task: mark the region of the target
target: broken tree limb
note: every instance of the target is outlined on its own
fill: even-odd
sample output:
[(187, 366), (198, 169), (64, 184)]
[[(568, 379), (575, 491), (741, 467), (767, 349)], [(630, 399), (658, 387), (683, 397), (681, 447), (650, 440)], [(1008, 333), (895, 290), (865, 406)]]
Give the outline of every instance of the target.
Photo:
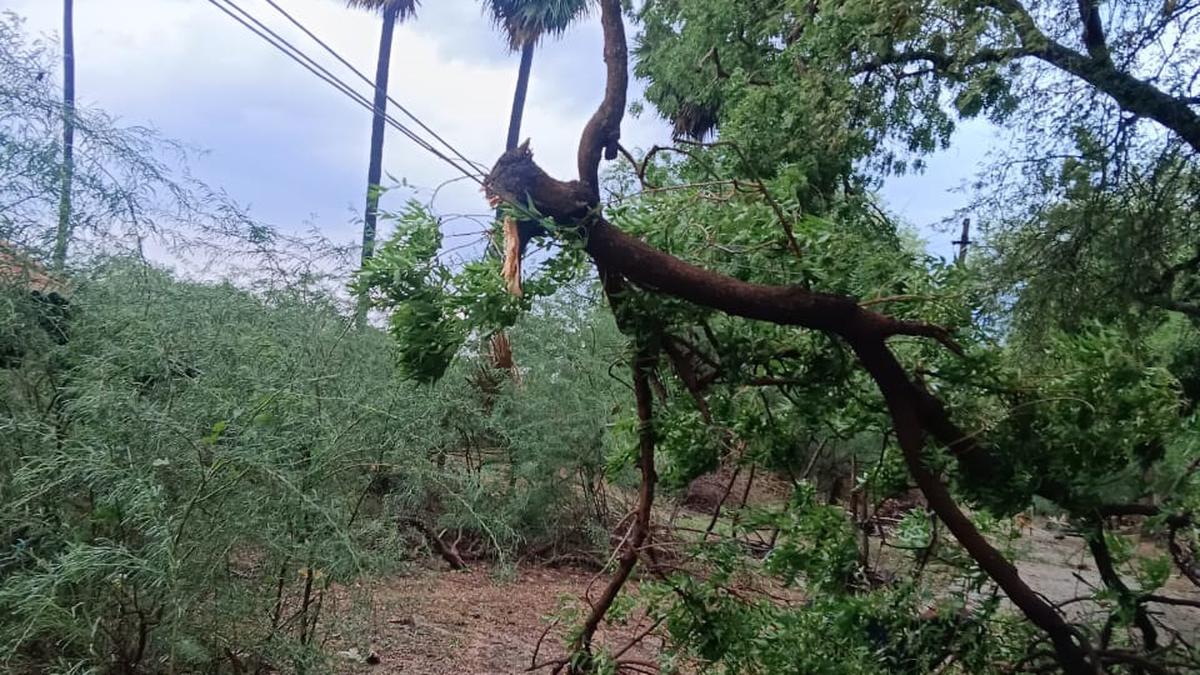
[[(604, 278), (616, 277), (649, 291), (662, 293), (738, 317), (823, 331), (840, 337), (850, 346), (883, 395), (908, 468), (935, 513), (977, 563), (1027, 617), (1050, 638), (1060, 665), (1070, 674), (1094, 673), (1102, 664), (1090, 662), (1095, 653), (1058, 610), (1024, 582), (1011, 562), (988, 542), (959, 507), (942, 480), (926, 465), (923, 451), (926, 432), (953, 449), (963, 470), (986, 471), (986, 455), (972, 438), (954, 425), (938, 399), (914, 383), (885, 342), (892, 336), (903, 335), (932, 338), (958, 354), (961, 350), (943, 327), (901, 320), (864, 308), (856, 298), (812, 291), (803, 287), (754, 284), (701, 268), (657, 249), (611, 225), (601, 214), (598, 185), (600, 156), (615, 158), (628, 81), (627, 49), (619, 0), (601, 0), (607, 74), (605, 97), (581, 135), (578, 157), (579, 181), (558, 181), (535, 164), (528, 143), (501, 156), (484, 183), (488, 195), (520, 207), (531, 205), (539, 214), (553, 218), (558, 224), (578, 227), (586, 250)], [(586, 652), (593, 632), (635, 564), (640, 538), (622, 554), (618, 571), (587, 620), (577, 646)], [(651, 413), (648, 374), (635, 365), (635, 387), (643, 430), (642, 462), (652, 462), (653, 440), (647, 433)], [(653, 498), (652, 463), (644, 476), (641, 497)], [(640, 512), (634, 539), (645, 536)]]

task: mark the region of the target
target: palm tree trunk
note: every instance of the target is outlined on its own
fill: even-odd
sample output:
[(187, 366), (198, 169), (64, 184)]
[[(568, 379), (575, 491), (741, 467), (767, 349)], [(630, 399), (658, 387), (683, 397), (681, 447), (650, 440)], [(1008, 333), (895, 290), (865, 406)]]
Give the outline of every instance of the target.
[[(382, 156), (385, 133), (388, 81), (394, 30), (398, 13), (398, 9), (388, 9), (383, 12), (383, 22), (378, 52), (375, 82), (374, 106), (369, 156), (368, 181), (362, 240), (361, 263), (365, 264), (373, 255), (376, 237), (378, 207), (380, 199), (380, 184), (382, 172)], [(355, 318), (360, 325), (365, 321), (367, 306), (365, 298), (360, 298)]]
[(516, 148), (519, 142), (520, 131), (528, 87), (535, 44), (532, 39), (523, 44), (516, 88), (514, 96), (506, 144), (506, 151)]
[[(516, 148), (519, 142), (520, 130), (528, 88), (535, 45), (535, 40), (527, 40), (522, 48), (517, 84), (514, 95), (506, 143), (506, 151)], [(508, 357), (507, 368), (498, 356), (499, 351), (498, 346), (502, 343), (507, 344), (507, 337), (503, 328), (492, 336), (491, 345), (492, 366), (499, 369), (505, 368), (515, 373), (515, 368), (512, 364), (511, 347), (508, 347)], [(496, 215), (497, 219), (501, 219), (501, 211), (497, 208)], [(489, 252), (496, 250), (493, 246), (489, 246)]]
[(71, 234), (73, 166), (75, 121), (75, 65), (73, 23), (73, 0), (64, 0), (63, 25), (63, 65), (64, 69), (63, 92), (63, 161), (61, 172), (59, 218), (52, 260), (54, 270), (61, 272), (65, 267), (68, 246)]
[[(505, 149), (507, 151), (516, 148), (519, 142), (520, 132), (535, 48), (535, 41), (529, 40), (522, 47), (521, 57), (516, 88), (514, 94)], [(486, 251), (489, 256), (503, 253), (500, 249), (489, 243)], [(497, 220), (501, 219), (501, 211), (498, 207), (494, 213)]]
[(374, 249), (382, 167), (382, 156), (385, 133), (388, 82), (391, 51), (397, 12), (392, 9), (384, 13), (378, 56), (375, 83), (374, 106), (369, 160), (367, 201), (364, 217), (362, 262), (372, 257)]

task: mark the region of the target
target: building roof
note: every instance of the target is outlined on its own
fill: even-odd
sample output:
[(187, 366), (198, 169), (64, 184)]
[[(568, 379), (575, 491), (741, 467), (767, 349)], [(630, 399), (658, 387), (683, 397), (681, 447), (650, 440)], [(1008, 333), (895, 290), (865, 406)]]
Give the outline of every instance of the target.
[(69, 295), (69, 287), (65, 282), (55, 276), (43, 265), (27, 254), (20, 251), (19, 247), (6, 241), (0, 240), (0, 284), (23, 286), (30, 290), (47, 294), (54, 293), (64, 296)]

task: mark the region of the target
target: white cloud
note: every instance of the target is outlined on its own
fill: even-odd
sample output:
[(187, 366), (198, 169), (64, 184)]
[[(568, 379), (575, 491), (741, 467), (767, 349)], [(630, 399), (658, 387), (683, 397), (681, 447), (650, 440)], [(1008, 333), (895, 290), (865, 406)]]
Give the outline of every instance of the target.
[[(128, 123), (152, 123), (166, 134), (210, 151), (196, 162), (196, 174), (254, 206), (257, 215), (279, 224), (296, 224), (315, 214), (329, 232), (351, 238), (355, 229), (345, 223), (362, 206), (370, 115), (203, 0), (111, 0), (77, 3), (75, 22), (80, 101), (102, 107)], [(425, 2), (417, 19), (399, 27), (393, 43), (391, 94), (470, 158), (489, 166), (502, 149), (518, 62), (487, 23), (476, 2)], [(540, 162), (551, 174), (572, 178), (577, 137), (600, 96), (603, 73), (598, 29), (593, 21), (581, 25), (567, 40), (546, 42), (537, 54), (522, 134), (531, 137)], [(279, 3), (369, 76), (373, 77), (379, 29), (378, 16), (345, 8), (333, 0), (286, 0)], [(385, 145), (385, 170), (412, 183), (432, 187), (455, 175), (454, 171), (392, 130)], [(242, 0), (238, 3), (367, 94), (369, 89), (291, 26), (263, 0)], [(55, 33), (61, 24), (61, 4), (44, 0), (9, 0), (14, 12), (27, 17), (32, 32)], [(478, 189), (458, 184), (446, 190), (438, 205), (449, 212), (483, 211)], [(626, 133), (635, 140), (659, 133), (655, 123), (630, 123)], [(544, 70), (560, 77), (545, 77), (537, 66), (544, 61), (555, 66)], [(574, 73), (563, 73), (562, 62), (577, 63)]]
[[(253, 206), (255, 214), (268, 222), (297, 227), (304, 221), (318, 222), (329, 235), (345, 240), (356, 237), (355, 214), (361, 213), (371, 115), (292, 62), (204, 0), (94, 0), (75, 3), (79, 97), (135, 124), (153, 123), (167, 135), (211, 151), (195, 162), (195, 174)], [(502, 149), (518, 62), (485, 19), (477, 2), (430, 0), (421, 6), (417, 19), (398, 27), (393, 44), (391, 94), (470, 158), (489, 166)], [(602, 95), (603, 69), (599, 24), (594, 16), (575, 27), (564, 39), (544, 42), (537, 52), (522, 133), (532, 141), (539, 163), (554, 176), (573, 178), (578, 135)], [(922, 227), (938, 220), (965, 201), (946, 192), (970, 175), (988, 143), (985, 134), (970, 133), (950, 151), (930, 157), (928, 173), (887, 182), (883, 193), (902, 215)], [(345, 8), (336, 0), (276, 0), (366, 74), (373, 77), (379, 29), (378, 16)], [(456, 175), (453, 170), (391, 130), (385, 146), (385, 170), (418, 185), (432, 187)], [(10, 9), (28, 18), (31, 32), (55, 33), (61, 24), (61, 3), (48, 0), (9, 0)], [(330, 68), (334, 61), (292, 27), (263, 0), (237, 1)], [(667, 126), (649, 113), (637, 119), (627, 118), (622, 134), (628, 147), (646, 147), (669, 140)], [(485, 211), (476, 186), (460, 182), (439, 195), (439, 210), (456, 213)], [(407, 195), (402, 191), (388, 195), (384, 205), (394, 207)], [(369, 94), (369, 89), (341, 68), (337, 72)]]

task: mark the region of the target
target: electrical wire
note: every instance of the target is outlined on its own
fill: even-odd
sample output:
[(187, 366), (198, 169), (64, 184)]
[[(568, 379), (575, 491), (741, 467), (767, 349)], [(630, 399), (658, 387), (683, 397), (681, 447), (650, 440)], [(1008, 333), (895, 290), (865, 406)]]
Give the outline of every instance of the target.
[[(232, 0), (223, 1), (255, 25), (251, 26), (243, 17), (237, 16), (213, 0), (210, 2), (283, 53), (360, 105), (374, 112), (380, 112), (388, 124), (397, 129), (416, 144), (449, 164), (467, 177), (480, 182), (477, 176), (470, 171), (464, 169), (410, 129), (382, 110), (377, 110), (374, 103), (270, 28)], [(443, 144), (450, 145), (443, 140)]]
[[(385, 120), (389, 125), (398, 130), (417, 145), (445, 162), (468, 178), (482, 185), (479, 174), (462, 166), (402, 123), (378, 108), (367, 98), (260, 21), (233, 0), (207, 0), (214, 6), (284, 54), (352, 100), (370, 111), (383, 114)], [(465, 158), (446, 141), (435, 134), (410, 112), (402, 108), (406, 114), (436, 138), (462, 160), (468, 162), (473, 170), (476, 164)]]
[[(417, 145), (445, 162), (467, 178), (483, 187), (482, 173), (478, 173), (462, 166), (435, 147), (431, 143), (384, 111), (376, 107), (373, 102), (255, 17), (233, 0), (207, 0), (214, 6), (312, 73), (364, 108), (373, 112), (382, 112), (385, 120), (390, 126), (398, 130)], [(290, 21), (374, 88), (373, 82), (293, 17), (270, 0), (266, 0)], [(458, 150), (393, 98), (389, 95), (387, 99), (473, 169), (482, 165), (464, 157)], [(523, 205), (505, 201), (505, 205), (515, 213), (529, 219), (541, 220), (542, 216)], [(229, 7), (242, 15), (235, 14)]]
[[(273, 0), (264, 0), (296, 27), (315, 42), (368, 85), (374, 88), (375, 82), (342, 56), (334, 49)], [(456, 148), (424, 123), (404, 106), (390, 95), (386, 94), (387, 101), (389, 102), (448, 149), (460, 159), (476, 168), (486, 170), (486, 168), (462, 155)]]

